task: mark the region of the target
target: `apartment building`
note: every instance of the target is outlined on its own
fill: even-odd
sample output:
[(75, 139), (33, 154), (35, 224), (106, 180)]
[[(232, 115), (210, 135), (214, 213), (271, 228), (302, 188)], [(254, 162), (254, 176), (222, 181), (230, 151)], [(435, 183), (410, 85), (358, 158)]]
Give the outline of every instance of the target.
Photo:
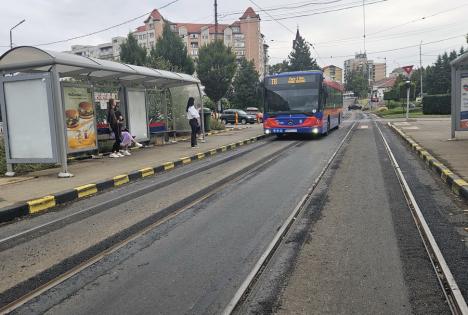
[(355, 58), (346, 60), (344, 63), (344, 80), (346, 83), (346, 76), (353, 71), (360, 71), (368, 78), (370, 83), (382, 80), (382, 79), (386, 78), (386, 63), (376, 63), (372, 60), (367, 59), (366, 53), (356, 53)]
[(334, 65), (331, 65), (323, 67), (323, 71), (325, 78), (342, 83), (343, 81), (342, 77), (343, 75), (343, 69), (342, 69), (339, 67)]
[[(176, 33), (181, 37), (187, 48), (188, 55), (196, 60), (199, 52), (199, 48), (217, 39), (223, 41), (226, 46), (231, 47), (238, 59), (244, 57), (248, 60), (253, 60), (256, 68), (262, 79), (265, 74), (268, 62), (267, 47), (264, 37), (260, 30), (260, 17), (250, 6), (237, 20), (230, 24), (218, 24), (217, 29), (214, 24), (173, 22), (163, 17), (157, 9), (153, 10), (144, 21), (144, 25), (140, 26), (132, 33), (138, 42), (140, 46), (144, 47), (149, 52), (156, 43), (158, 38), (162, 36), (164, 26), (167, 22), (171, 27), (172, 31)], [(85, 45), (74, 45), (69, 53), (90, 57), (120, 61), (120, 45), (125, 41), (126, 37), (113, 37), (111, 42), (95, 46)]]
[(114, 37), (111, 42), (98, 45), (94, 46), (90, 45), (75, 45), (71, 46), (71, 51), (66, 52), (74, 54), (81, 56), (107, 60), (113, 60), (117, 61), (120, 60), (120, 45), (125, 42), (126, 38), (124, 37)]
[(145, 21), (143, 26), (138, 27), (133, 34), (140, 45), (149, 51), (156, 43), (158, 38), (162, 36), (163, 28), (166, 22), (170, 24), (172, 31), (176, 32), (182, 39), (187, 48), (188, 55), (196, 60), (199, 52), (199, 48), (217, 39), (223, 41), (226, 46), (231, 47), (238, 59), (244, 57), (248, 60), (253, 60), (255, 66), (261, 77), (265, 74), (266, 57), (267, 57), (264, 37), (260, 30), (260, 17), (250, 6), (239, 19), (230, 24), (218, 24), (217, 29), (214, 24), (196, 23), (172, 22), (161, 15), (158, 10), (154, 9)]

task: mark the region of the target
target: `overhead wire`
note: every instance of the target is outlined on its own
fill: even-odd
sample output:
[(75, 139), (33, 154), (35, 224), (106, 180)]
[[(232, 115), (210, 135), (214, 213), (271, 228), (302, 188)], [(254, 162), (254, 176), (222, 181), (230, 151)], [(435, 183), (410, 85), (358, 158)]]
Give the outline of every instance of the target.
[[(107, 31), (121, 26), (137, 20), (150, 14), (153, 11), (149, 11), (151, 12), (148, 12), (138, 16), (117, 24), (86, 34), (72, 37), (66, 39), (49, 42), (36, 44), (32, 45), (34, 46), (45, 46), (62, 43), (68, 42), (74, 40), (83, 38), (98, 34)], [(165, 8), (181, 0), (173, 0), (162, 6), (156, 9), (160, 10)]]

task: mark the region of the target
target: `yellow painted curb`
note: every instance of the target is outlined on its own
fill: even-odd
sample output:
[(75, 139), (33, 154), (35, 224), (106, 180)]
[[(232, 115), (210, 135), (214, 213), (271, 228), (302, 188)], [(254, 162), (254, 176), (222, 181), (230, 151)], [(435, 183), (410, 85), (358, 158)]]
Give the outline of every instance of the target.
[(184, 157), (180, 158), (180, 159), (184, 165), (187, 164), (191, 163), (191, 159), (188, 157)]
[(209, 151), (210, 155), (215, 155), (217, 152), (217, 150), (215, 149), (213, 149)]
[(78, 194), (78, 198), (81, 198), (95, 194), (98, 192), (97, 188), (95, 184), (89, 184), (81, 186), (75, 188)]
[(205, 158), (205, 154), (203, 153), (198, 153), (197, 156), (198, 159), (200, 160)]
[(229, 145), (231, 148), (232, 149), (236, 148), (236, 144), (234, 143)]
[(458, 180), (454, 180), (454, 184), (455, 182), (458, 186), (462, 187), (460, 186), (468, 186), (468, 184), (465, 180), (461, 179), (456, 179)]
[(129, 178), (128, 175), (118, 175), (113, 178), (115, 187), (118, 186), (125, 184), (129, 182)]
[(222, 153), (223, 152), (227, 151), (227, 147), (226, 146), (222, 146), (221, 149)]
[(154, 169), (149, 167), (148, 168), (140, 169), (139, 172), (140, 172), (142, 177), (144, 178), (145, 177), (154, 175)]
[(55, 207), (56, 203), (55, 198), (54, 196), (46, 196), (41, 198), (29, 201), (27, 203), (29, 207), (29, 213), (32, 214), (40, 212), (50, 208)]
[(166, 169), (166, 171), (174, 168), (174, 163), (172, 162), (167, 162), (163, 164), (164, 168), (165, 171)]

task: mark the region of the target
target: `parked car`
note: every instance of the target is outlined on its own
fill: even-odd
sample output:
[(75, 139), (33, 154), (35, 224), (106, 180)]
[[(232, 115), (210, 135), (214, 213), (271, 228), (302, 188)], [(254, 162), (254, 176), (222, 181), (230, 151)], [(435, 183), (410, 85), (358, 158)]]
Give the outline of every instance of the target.
[(354, 110), (358, 109), (361, 110), (362, 108), (363, 107), (357, 104), (353, 104), (348, 106), (348, 110)]
[(245, 111), (237, 109), (227, 109), (229, 110), (224, 110), (220, 117), (221, 121), (225, 124), (230, 123), (234, 124), (235, 122), (235, 115), (237, 112), (238, 118), (238, 123), (244, 124), (249, 123), (254, 124), (256, 120), (256, 118), (254, 115), (250, 115), (245, 112)]
[(258, 108), (254, 107), (247, 107), (245, 111), (246, 113), (250, 115), (254, 115), (256, 118), (257, 122), (262, 123), (263, 121), (263, 114)]

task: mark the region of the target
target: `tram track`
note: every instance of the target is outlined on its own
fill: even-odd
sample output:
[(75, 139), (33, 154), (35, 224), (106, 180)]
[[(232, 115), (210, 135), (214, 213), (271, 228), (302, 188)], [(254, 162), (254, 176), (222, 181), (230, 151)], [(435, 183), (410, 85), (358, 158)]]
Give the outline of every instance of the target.
[(404, 195), (409, 209), (411, 213), (428, 255), (442, 290), (446, 298), (448, 304), (453, 314), (460, 315), (468, 315), (468, 307), (465, 300), (449, 267), (435, 239), (412, 191), (396, 159), (394, 154), (389, 145), (387, 140), (377, 122), (373, 122), (379, 132), (385, 147), (387, 153), (390, 159)]
[[(111, 199), (105, 200), (71, 213), (46, 222), (35, 225), (19, 232), (13, 233), (7, 236), (0, 238), (0, 251), (2, 251), (25, 242), (33, 238), (35, 238), (60, 228), (65, 225), (77, 222), (93, 215), (97, 214), (124, 202), (134, 199), (157, 190), (161, 188), (178, 182), (189, 177), (227, 163), (231, 162), (252, 152), (268, 145), (270, 141), (267, 140), (243, 150), (234, 152), (234, 154), (213, 161), (207, 164), (198, 165), (186, 171), (162, 180), (157, 180), (157, 178), (150, 183), (134, 190), (125, 187), (126, 192), (118, 195)], [(63, 205), (61, 208), (67, 207)]]
[[(433, 269), (451, 311), (454, 315), (464, 315), (468, 314), (468, 310), (466, 302), (444, 257), (437, 243), (411, 190), (382, 131), (376, 121), (372, 121), (381, 136), (387, 154), (390, 160), (401, 187), (404, 196), (428, 256), (432, 264)], [(293, 227), (297, 219), (307, 207), (315, 189), (330, 166), (354, 127), (360, 121), (358, 120), (350, 130), (330, 159), (307, 193), (296, 206), (288, 218), (278, 232), (255, 266), (239, 288), (235, 295), (222, 312), (225, 315), (239, 313), (243, 303), (247, 300), (256, 283), (262, 275), (263, 271), (267, 269), (268, 265), (283, 241), (287, 238), (288, 233)]]
[[(35, 276), (0, 294), (0, 314), (5, 314), (11, 312), (52, 288), (63, 282), (118, 250), (149, 231), (168, 221), (196, 205), (204, 201), (218, 193), (231, 183), (252, 173), (267, 167), (280, 159), (292, 149), (301, 146), (302, 141), (295, 141), (267, 156), (253, 162), (234, 173), (167, 207), (87, 249), (68, 258)], [(24, 235), (18, 234), (3, 240), (3, 246), (9, 245), (10, 247), (24, 240), (26, 236), (36, 237), (37, 233), (46, 233), (45, 225), (33, 230), (25, 231)], [(149, 192), (162, 183), (158, 183), (139, 190), (133, 194), (129, 193), (121, 198), (135, 198), (141, 194)], [(202, 169), (207, 170), (233, 159), (228, 158), (215, 162), (215, 166), (210, 164), (189, 172), (198, 173)], [(58, 228), (71, 219), (67, 217), (61, 221), (51, 222), (54, 228)], [(176, 178), (186, 178), (188, 174), (184, 173), (169, 180), (176, 182)], [(244, 155), (248, 152), (240, 152), (239, 156)], [(100, 204), (100, 208), (107, 208)], [(115, 204), (111, 200), (109, 204)]]

